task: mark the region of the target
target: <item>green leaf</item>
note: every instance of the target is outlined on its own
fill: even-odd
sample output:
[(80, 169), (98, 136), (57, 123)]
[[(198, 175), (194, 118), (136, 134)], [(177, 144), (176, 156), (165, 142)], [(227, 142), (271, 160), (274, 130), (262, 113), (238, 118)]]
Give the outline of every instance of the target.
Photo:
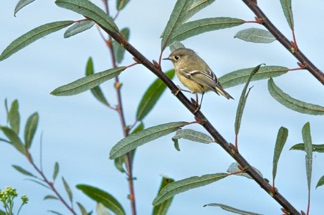
[[(126, 155), (122, 155), (124, 156), (116, 157), (118, 158), (114, 159), (114, 163), (116, 167), (119, 171), (123, 173), (125, 172), (124, 165), (126, 162)], [(144, 130), (144, 124), (141, 122), (132, 132), (131, 134), (137, 133), (138, 132)], [(133, 164), (134, 157), (135, 155), (136, 149), (133, 150), (129, 152), (130, 154), (131, 164)]]
[(243, 215), (262, 215), (260, 214), (251, 212), (243, 210), (238, 209), (227, 205), (216, 203), (212, 203), (204, 205), (204, 207), (209, 206), (215, 206), (219, 207), (224, 210), (227, 211), (238, 214)]
[(204, 33), (210, 31), (218, 30), (237, 26), (245, 23), (245, 21), (240, 19), (233, 18), (227, 17), (218, 17), (216, 18), (209, 18), (198, 20), (193, 21), (185, 23), (180, 26), (174, 32), (168, 44), (172, 43), (174, 41), (181, 41), (193, 36)]
[(306, 154), (305, 158), (306, 164), (306, 171), (308, 188), (308, 192), (310, 195), (311, 184), (312, 166), (312, 142), (310, 128), (310, 123), (308, 122), (303, 126), (302, 131), (303, 141), (305, 145), (305, 150)]
[(31, 181), (35, 183), (48, 189), (51, 190), (51, 188), (46, 184), (41, 181), (40, 182), (38, 178), (37, 180), (32, 178), (27, 178), (29, 179), (25, 179)]
[(279, 131), (278, 131), (276, 143), (274, 151), (273, 164), (273, 172), (272, 170), (273, 181), (275, 181), (275, 179), (277, 171), (277, 167), (280, 156), (283, 148), (286, 142), (288, 135), (288, 129), (284, 127), (280, 127)]
[(96, 206), (96, 215), (111, 215), (108, 211), (107, 209), (102, 203), (98, 202)]
[(90, 20), (84, 20), (77, 22), (66, 30), (64, 34), (64, 38), (68, 38), (77, 34), (85, 31), (91, 28), (95, 23), (94, 21)]
[(127, 4), (128, 4), (129, 0), (117, 0), (116, 9), (119, 11), (123, 9), (123, 7), (124, 9)]
[(77, 204), (80, 210), (81, 214), (82, 215), (88, 215), (88, 214), (86, 210), (82, 204), (78, 202), (77, 203)]
[(36, 0), (19, 0), (19, 1), (16, 6), (14, 12), (14, 16), (16, 16), (17, 12), (22, 9), (22, 8), (35, 1)]
[[(324, 144), (312, 144), (312, 151), (315, 152), (323, 153), (324, 151)], [(304, 143), (301, 143), (297, 144), (291, 147), (290, 150), (298, 150), (305, 151), (305, 147)]]
[(20, 122), (19, 105), (19, 104), (17, 100), (14, 100), (11, 105), (11, 107), (8, 116), (10, 126), (13, 131), (17, 134), (19, 134)]
[(9, 44), (9, 46), (4, 50), (0, 56), (0, 61), (1, 61), (9, 57), (13, 54), (17, 52), (35, 41), (57, 31), (70, 25), (73, 24), (73, 21), (57, 21), (59, 22), (54, 22), (45, 24), (33, 29), (19, 37)]
[(185, 139), (190, 140), (196, 142), (207, 144), (214, 142), (213, 138), (212, 138), (208, 135), (204, 133), (200, 132), (190, 129), (181, 129), (176, 132), (176, 133), (172, 138), (172, 139), (177, 147), (178, 144), (178, 140), (182, 138)]
[(42, 199), (45, 200), (50, 200), (48, 199), (55, 200), (59, 200), (58, 197), (57, 197), (53, 195), (47, 195)]
[(48, 212), (58, 215), (64, 215), (56, 211), (50, 210), (48, 210)]
[(122, 206), (121, 205), (113, 196), (106, 192), (95, 187), (87, 185), (83, 185), (82, 184), (75, 186), (79, 189), (85, 194), (92, 199), (103, 204), (106, 207), (117, 215), (125, 215), (125, 212)]
[(268, 89), (272, 97), (280, 103), (286, 107), (290, 109), (301, 113), (313, 115), (324, 115), (324, 107), (317, 105), (309, 103), (293, 98), (287, 94), (282, 91), (274, 82), (272, 78), (270, 78), (268, 82)]
[(239, 31), (234, 37), (235, 38), (237, 38), (247, 42), (260, 43), (270, 43), (275, 41), (277, 39), (268, 31), (263, 29), (253, 28), (250, 28)]
[(173, 10), (166, 26), (161, 36), (162, 39), (161, 44), (161, 51), (162, 51), (171, 43), (170, 39), (171, 39), (174, 33), (175, 29), (176, 29), (184, 22), (191, 17), (186, 16), (186, 15), (191, 7), (192, 3), (192, 0), (177, 0), (175, 6)]
[[(241, 172), (241, 168), (238, 168), (241, 166), (237, 163), (235, 162), (233, 163), (228, 167), (227, 172), (231, 174), (235, 173), (235, 176), (241, 176), (245, 177), (249, 179), (253, 179), (249, 174), (245, 173), (239, 173), (237, 172)], [(252, 166), (253, 170), (254, 169), (262, 178), (263, 176), (261, 172), (261, 171), (256, 168)]]
[[(138, 106), (136, 116), (136, 120), (139, 121), (143, 120), (147, 115), (153, 108), (165, 90), (166, 89), (166, 85), (165, 84), (161, 79), (157, 78), (149, 87), (146, 91), (141, 100)], [(171, 80), (173, 78), (175, 74), (175, 70), (169, 70), (169, 71), (165, 73)]]
[(316, 188), (324, 185), (324, 176), (322, 176), (319, 180), (316, 186)]
[[(169, 208), (172, 202), (173, 198), (174, 197), (172, 197), (158, 205), (154, 206), (153, 210), (152, 215), (166, 215)], [(166, 177), (163, 177), (161, 183), (159, 190), (159, 192), (166, 186), (174, 182), (174, 179)]]
[(104, 82), (117, 76), (123, 71), (127, 68), (125, 67), (118, 67), (112, 69), (106, 70), (102, 72), (97, 73), (79, 79), (75, 81), (57, 88), (53, 91), (51, 93), (52, 95), (59, 96), (67, 96), (79, 94), (83, 92), (93, 88), (103, 83)]
[(91, 2), (87, 0), (79, 1), (81, 0), (56, 0), (55, 3), (60, 7), (71, 10), (84, 16), (96, 22), (99, 26), (105, 30), (107, 30), (113, 32), (118, 32), (119, 30), (117, 26), (114, 22), (112, 18), (110, 16), (97, 6)]
[[(223, 76), (219, 78), (220, 83), (221, 83), (223, 88), (227, 88), (239, 85), (247, 82), (248, 79), (254, 67), (253, 68), (249, 68), (237, 70), (230, 73), (228, 73)], [(279, 66), (264, 66), (259, 69), (259, 71), (252, 77), (251, 81), (261, 80), (270, 78), (271, 77), (276, 77), (284, 74), (288, 72), (288, 68)]]
[(159, 204), (172, 197), (180, 193), (196, 188), (210, 184), (224, 178), (229, 175), (226, 173), (218, 173), (214, 174), (209, 174), (198, 177), (199, 176), (195, 176), (178, 181), (172, 182), (174, 183), (169, 184), (163, 188), (155, 199), (154, 198), (153, 204), (154, 206)]
[(27, 176), (36, 177), (36, 176), (31, 173), (23, 168), (19, 166), (15, 165), (13, 165), (11, 166), (19, 172)]
[(172, 123), (167, 123), (151, 127), (144, 130), (128, 136), (119, 141), (111, 150), (110, 153), (110, 159), (114, 159), (129, 152), (137, 147), (154, 140), (171, 133), (177, 130), (181, 127), (187, 124), (187, 122), (170, 122)]
[(7, 127), (0, 127), (0, 128), (9, 140), (12, 145), (20, 152), (24, 155), (26, 155), (26, 149), (22, 142), (16, 133), (11, 129)]
[(64, 178), (63, 176), (62, 179), (62, 180), (66, 191), (68, 195), (69, 199), (72, 204), (73, 201), (73, 195), (69, 185), (68, 184)]
[[(110, 107), (110, 106), (101, 89), (98, 85), (90, 90), (94, 97), (100, 102), (108, 107)], [(87, 62), (86, 69), (86, 76), (89, 76), (94, 74), (94, 68), (93, 61), (91, 57), (90, 56)]]
[(185, 47), (182, 43), (178, 41), (173, 41), (175, 42), (172, 42), (169, 46), (171, 52), (172, 52), (177, 49), (181, 48), (185, 48)]
[[(125, 48), (117, 42), (115, 41), (112, 42), (114, 53), (115, 58), (117, 62), (117, 63), (121, 63), (123, 59), (125, 51)], [(121, 30), (121, 33), (126, 41), (130, 40), (129, 39), (130, 32), (129, 28), (125, 28)]]
[(237, 109), (236, 113), (235, 128), (235, 132), (236, 136), (238, 135), (241, 123), (242, 117), (244, 110), (246, 101), (249, 94), (251, 88), (247, 89), (250, 82), (254, 74), (256, 74), (259, 70), (262, 64), (259, 65), (253, 69), (247, 80), (247, 81), (242, 91)]
[(59, 163), (57, 162), (55, 162), (53, 176), (53, 181), (55, 181), (59, 172)]
[(1, 141), (11, 144), (11, 142), (7, 140), (0, 137), (0, 141)]
[(214, 2), (216, 1), (214, 0), (192, 0), (192, 2), (190, 8), (189, 7), (188, 12), (183, 14), (185, 20), (188, 20), (190, 18), (198, 12), (204, 8), (208, 6)]
[(8, 214), (4, 211), (0, 209), (0, 215), (6, 215)]
[(292, 9), (291, 0), (280, 0), (281, 5), (285, 16), (288, 23), (291, 29), (294, 30), (294, 23)]
[(32, 141), (38, 125), (39, 117), (38, 113), (36, 112), (29, 117), (26, 123), (24, 134), (25, 145), (28, 150), (31, 146)]

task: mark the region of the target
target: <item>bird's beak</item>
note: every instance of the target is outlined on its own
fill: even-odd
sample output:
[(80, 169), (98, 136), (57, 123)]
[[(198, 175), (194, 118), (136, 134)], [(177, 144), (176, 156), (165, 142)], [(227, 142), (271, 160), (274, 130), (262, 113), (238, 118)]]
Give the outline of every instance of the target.
[(164, 60), (171, 60), (171, 58), (169, 57), (165, 58), (162, 59)]

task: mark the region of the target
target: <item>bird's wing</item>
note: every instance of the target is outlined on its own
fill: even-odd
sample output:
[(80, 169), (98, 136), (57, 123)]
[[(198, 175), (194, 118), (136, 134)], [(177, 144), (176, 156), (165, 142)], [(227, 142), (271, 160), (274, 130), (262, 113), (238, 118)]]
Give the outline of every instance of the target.
[(189, 73), (190, 79), (204, 86), (205, 86), (218, 93), (215, 89), (219, 84), (219, 83), (215, 74), (211, 71), (202, 72), (195, 70), (190, 72)]

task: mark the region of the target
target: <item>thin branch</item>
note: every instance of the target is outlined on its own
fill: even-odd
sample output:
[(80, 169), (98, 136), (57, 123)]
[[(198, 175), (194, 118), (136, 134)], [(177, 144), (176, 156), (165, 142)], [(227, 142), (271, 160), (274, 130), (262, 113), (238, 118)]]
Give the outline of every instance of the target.
[(182, 103), (195, 117), (196, 119), (200, 121), (202, 126), (206, 129), (219, 145), (235, 160), (245, 169), (247, 174), (248, 174), (268, 193), (284, 208), (292, 215), (301, 215), (279, 192), (274, 193), (271, 185), (255, 171), (252, 167), (240, 154), (235, 152), (234, 147), (225, 140), (202, 113), (201, 111), (196, 111), (196, 106), (191, 103), (184, 95), (182, 92), (177, 93), (179, 88), (158, 68), (146, 58), (136, 49), (130, 44), (122, 39), (118, 33), (111, 32), (102, 26), (100, 27), (105, 31), (118, 42), (131, 54), (141, 63), (163, 81), (166, 85), (171, 91)]
[(249, 0), (242, 0), (254, 13), (260, 21), (261, 21), (265, 28), (267, 28), (280, 43), (293, 55), (297, 58), (314, 77), (324, 85), (324, 73), (317, 68), (302, 52), (299, 48), (296, 50), (297, 45), (295, 40), (295, 36), (293, 36), (294, 41), (293, 44), (275, 27), (263, 12), (258, 6), (255, 1)]

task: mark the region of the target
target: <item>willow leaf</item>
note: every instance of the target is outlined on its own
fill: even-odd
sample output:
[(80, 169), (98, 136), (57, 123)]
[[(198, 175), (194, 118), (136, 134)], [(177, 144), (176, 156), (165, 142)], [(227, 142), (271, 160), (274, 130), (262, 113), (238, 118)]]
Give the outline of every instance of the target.
[(20, 126), (20, 122), (19, 105), (18, 100), (14, 100), (11, 105), (11, 107), (8, 113), (8, 118), (11, 129), (17, 134), (19, 134)]
[(111, 79), (117, 76), (123, 71), (127, 68), (125, 67), (119, 67), (117, 68), (110, 69), (102, 72), (96, 73), (92, 75), (87, 76), (70, 83), (57, 88), (53, 91), (51, 93), (52, 95), (59, 96), (67, 96), (79, 94), (95, 87), (110, 79)]
[(183, 138), (184, 139), (191, 140), (191, 141), (203, 143), (208, 144), (214, 142), (213, 138), (212, 138), (208, 135), (204, 133), (200, 132), (190, 129), (181, 129), (176, 132), (176, 133), (172, 138), (173, 141)]
[(227, 17), (218, 17), (216, 18), (209, 18), (198, 20), (193, 21), (185, 23), (180, 26), (174, 32), (169, 42), (168, 43), (170, 44), (175, 41), (181, 41), (190, 37), (210, 31), (233, 27), (243, 24), (246, 21), (239, 19)]
[(77, 22), (66, 30), (64, 34), (64, 38), (68, 38), (82, 32), (87, 30), (91, 28), (95, 23), (94, 21), (90, 20), (82, 20), (84, 21)]
[(270, 43), (275, 41), (277, 39), (268, 31), (263, 29), (253, 28), (248, 28), (250, 29), (245, 29), (238, 32), (234, 37), (245, 41), (247, 42), (260, 43)]
[(312, 153), (313, 155), (312, 146), (312, 141), (310, 127), (310, 123), (308, 122), (303, 126), (302, 131), (303, 141), (305, 145), (305, 150), (306, 154), (305, 158), (306, 164), (307, 185), (308, 185), (308, 195), (310, 195), (311, 184), (312, 166)]
[(106, 207), (117, 215), (124, 215), (126, 214), (123, 208), (119, 202), (110, 194), (102, 190), (92, 186), (79, 184), (81, 185), (77, 185), (76, 187), (89, 197), (95, 201), (101, 203)]
[[(166, 215), (169, 208), (172, 202), (173, 198), (172, 197), (158, 205), (154, 206), (153, 210), (152, 215)], [(159, 190), (159, 192), (166, 186), (174, 182), (174, 179), (166, 177), (163, 177), (161, 183)]]
[(69, 185), (68, 184), (64, 178), (63, 176), (62, 179), (64, 186), (69, 198), (71, 204), (73, 201), (73, 195)]
[(282, 91), (274, 82), (272, 78), (270, 78), (268, 82), (268, 89), (272, 97), (280, 103), (286, 107), (290, 109), (301, 113), (313, 115), (324, 115), (324, 107), (317, 105), (309, 103), (293, 98), (287, 94)]
[(89, 215), (84, 207), (81, 203), (77, 202), (76, 202), (80, 210), (81, 214), (82, 215)]
[(24, 155), (26, 155), (26, 149), (24, 145), (16, 133), (11, 129), (7, 127), (0, 127), (0, 131), (1, 129), (5, 135), (9, 140), (12, 145), (20, 152)]
[[(246, 82), (254, 67), (252, 68), (247, 68), (234, 71), (224, 75), (223, 76), (219, 78), (220, 84), (221, 83), (223, 88), (227, 88), (235, 86), (246, 83)], [(252, 77), (251, 81), (261, 80), (265, 79), (269, 79), (271, 77), (276, 77), (284, 74), (288, 72), (288, 68), (279, 66), (264, 66), (259, 69), (259, 71)]]
[(121, 10), (128, 4), (129, 0), (117, 0), (117, 2), (116, 7), (119, 12)]
[(292, 7), (291, 0), (280, 0), (281, 5), (285, 16), (288, 23), (291, 29), (294, 30), (294, 22), (293, 18)]
[(279, 132), (278, 130), (277, 138), (274, 151), (273, 164), (273, 172), (272, 170), (273, 181), (275, 181), (275, 179), (277, 171), (278, 162), (283, 148), (286, 142), (288, 135), (288, 129), (284, 127), (280, 127)]
[[(324, 144), (312, 144), (312, 148), (313, 152), (315, 152), (324, 153)], [(297, 144), (291, 147), (290, 150), (298, 150), (305, 151), (305, 145), (304, 143), (301, 143)]]
[(204, 8), (208, 6), (214, 2), (216, 1), (214, 0), (192, 0), (191, 3), (192, 1), (191, 5), (188, 10), (187, 13), (185, 13), (183, 14), (183, 18), (185, 21), (192, 17), (194, 15), (198, 12)]
[[(149, 87), (144, 94), (138, 106), (136, 116), (136, 120), (140, 121), (144, 119), (147, 115), (153, 108), (165, 90), (166, 89), (166, 85), (165, 84), (161, 79), (157, 78)], [(171, 80), (173, 78), (175, 74), (175, 70), (171, 70), (165, 73)]]
[(144, 144), (159, 138), (160, 137), (164, 136), (177, 130), (181, 127), (187, 124), (187, 122), (170, 122), (172, 123), (167, 123), (151, 127), (144, 130), (130, 135), (120, 141), (111, 149), (110, 154), (110, 159), (114, 159), (125, 154), (138, 147)]
[(1, 61), (9, 57), (13, 54), (17, 52), (35, 41), (45, 36), (55, 32), (72, 24), (73, 24), (73, 21), (57, 21), (59, 22), (54, 22), (45, 24), (33, 29), (19, 37), (9, 44), (9, 46), (4, 50), (0, 56), (0, 61)]
[(243, 210), (232, 207), (227, 205), (216, 203), (210, 203), (205, 205), (204, 206), (204, 207), (209, 206), (214, 206), (219, 207), (224, 210), (227, 211), (238, 214), (243, 215), (262, 215), (257, 213), (256, 213)]
[(26, 123), (24, 134), (25, 145), (28, 150), (31, 146), (32, 141), (36, 131), (38, 125), (39, 117), (38, 113), (36, 112), (29, 117)]
[(324, 184), (324, 176), (322, 176), (319, 180), (316, 186), (316, 188), (320, 186), (323, 186)]
[(226, 173), (217, 173), (215, 174), (209, 174), (198, 177), (199, 176), (195, 176), (181, 180), (173, 182), (174, 183), (169, 184), (163, 188), (153, 202), (153, 205), (157, 205), (160, 204), (166, 200), (180, 193), (196, 188), (207, 185), (222, 179), (229, 175)]
[[(117, 63), (121, 63), (124, 57), (125, 49), (124, 47), (114, 40), (112, 43), (114, 52), (115, 58), (117, 62)], [(129, 39), (130, 32), (129, 28), (125, 28), (121, 30), (121, 33), (125, 40), (128, 41)]]
[(94, 21), (101, 27), (106, 30), (113, 32), (118, 32), (119, 30), (113, 19), (106, 13), (100, 8), (98, 6), (87, 0), (56, 0), (55, 3), (60, 7), (71, 10), (84, 16)]
[(36, 177), (36, 176), (31, 173), (23, 168), (19, 166), (15, 165), (13, 165), (11, 166), (19, 172), (27, 176)]
[(17, 12), (22, 9), (22, 8), (35, 1), (36, 0), (19, 0), (19, 1), (16, 6), (14, 10), (14, 16), (16, 16)]

